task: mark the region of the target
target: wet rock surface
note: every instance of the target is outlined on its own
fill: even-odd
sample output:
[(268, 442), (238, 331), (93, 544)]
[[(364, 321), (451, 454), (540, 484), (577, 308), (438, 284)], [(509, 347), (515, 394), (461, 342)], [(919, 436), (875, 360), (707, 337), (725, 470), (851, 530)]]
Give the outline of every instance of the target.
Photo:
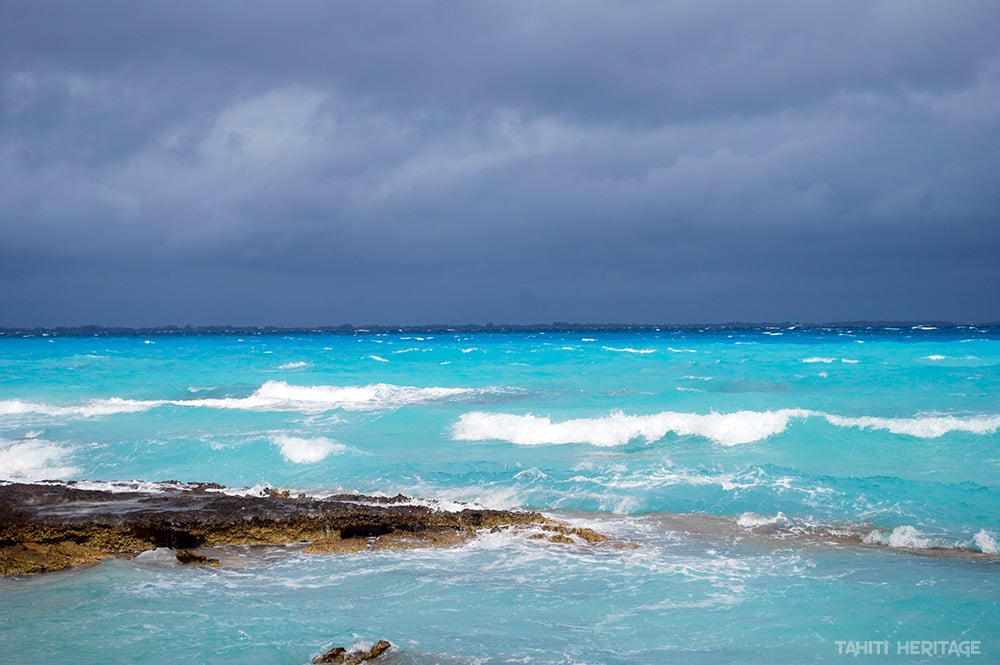
[(230, 495), (214, 484), (177, 485), (177, 489), (154, 491), (123, 489), (112, 491), (76, 488), (69, 484), (0, 484), (0, 575), (28, 575), (94, 563), (108, 557), (131, 557), (141, 552), (161, 548), (176, 549), (179, 562), (218, 566), (218, 562), (195, 552), (196, 548), (235, 545), (282, 545), (307, 542), (306, 552), (319, 553), (454, 546), (473, 538), (477, 531), (511, 527), (543, 529), (556, 542), (598, 543), (605, 538), (588, 530), (574, 529), (543, 517), (540, 513), (478, 509), (447, 511), (414, 504), (406, 497), (372, 497), (350, 494), (325, 498), (293, 497), (286, 491), (265, 490), (262, 496)]
[(193, 550), (185, 549), (177, 552), (175, 558), (179, 563), (189, 565), (199, 565), (216, 566), (220, 565), (220, 560), (216, 558), (212, 558)]
[(313, 660), (313, 664), (336, 663), (342, 663), (350, 665), (357, 665), (377, 658), (392, 646), (387, 640), (380, 640), (369, 649), (365, 650), (358, 650), (349, 652), (343, 647), (335, 647)]

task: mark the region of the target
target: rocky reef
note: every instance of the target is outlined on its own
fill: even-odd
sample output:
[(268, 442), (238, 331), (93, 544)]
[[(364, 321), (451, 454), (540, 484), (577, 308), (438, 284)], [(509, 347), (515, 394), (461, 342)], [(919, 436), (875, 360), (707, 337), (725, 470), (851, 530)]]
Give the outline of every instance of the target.
[(237, 545), (278, 545), (303, 544), (305, 552), (322, 553), (460, 545), (485, 530), (519, 529), (528, 537), (587, 547), (608, 540), (603, 535), (549, 519), (536, 512), (479, 509), (443, 510), (416, 503), (404, 496), (380, 497), (341, 494), (322, 499), (269, 489), (258, 496), (228, 493), (216, 484), (164, 484), (155, 491), (118, 487), (111, 491), (76, 487), (72, 483), (0, 484), (0, 575), (30, 575), (94, 563), (109, 557), (129, 557), (158, 548), (176, 549), (179, 562), (196, 565), (219, 565), (219, 561), (197, 552), (198, 548)]

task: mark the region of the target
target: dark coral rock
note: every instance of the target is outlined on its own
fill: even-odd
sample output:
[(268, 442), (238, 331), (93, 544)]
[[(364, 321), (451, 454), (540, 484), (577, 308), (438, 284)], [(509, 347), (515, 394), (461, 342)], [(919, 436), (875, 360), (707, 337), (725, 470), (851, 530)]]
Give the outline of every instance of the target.
[(219, 566), (220, 560), (216, 558), (211, 558), (189, 549), (178, 550), (175, 556), (178, 561), (183, 564), (195, 565)]

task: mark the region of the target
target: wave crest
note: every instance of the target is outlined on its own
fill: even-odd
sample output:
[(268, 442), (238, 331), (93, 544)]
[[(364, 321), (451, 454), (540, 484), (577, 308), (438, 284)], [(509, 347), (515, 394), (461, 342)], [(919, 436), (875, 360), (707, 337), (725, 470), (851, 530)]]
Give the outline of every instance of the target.
[(299, 386), (280, 381), (268, 381), (247, 397), (206, 398), (174, 400), (132, 400), (115, 397), (89, 401), (83, 404), (64, 406), (25, 401), (18, 399), (0, 400), (0, 416), (34, 415), (61, 418), (86, 418), (123, 413), (136, 413), (166, 405), (189, 407), (259, 411), (294, 411), (308, 413), (318, 413), (330, 410), (369, 411), (393, 409), (412, 404), (459, 399), (470, 399), (480, 395), (497, 394), (512, 391), (500, 388), (427, 387), (401, 386), (390, 384), (373, 384), (361, 386)]
[(284, 435), (277, 435), (272, 437), (272, 443), (278, 446), (283, 457), (290, 462), (297, 464), (306, 464), (319, 462), (331, 454), (340, 454), (346, 450), (346, 446), (325, 437), (303, 438)]
[(547, 417), (498, 413), (474, 412), (463, 414), (453, 428), (453, 439), (470, 441), (501, 440), (520, 445), (536, 445), (581, 443), (605, 447), (626, 445), (629, 441), (641, 438), (647, 442), (656, 441), (671, 433), (683, 436), (701, 436), (723, 445), (737, 445), (762, 440), (785, 430), (790, 419), (809, 415), (808, 411), (793, 409), (762, 412), (742, 411), (727, 414), (716, 413), (704, 414), (666, 412), (650, 415), (627, 415), (619, 411), (604, 417), (575, 419), (556, 422)]
[(965, 432), (976, 434), (994, 434), (1000, 427), (1000, 416), (977, 416), (967, 417), (945, 416), (921, 416), (910, 418), (854, 417), (845, 417), (826, 414), (824, 416), (829, 423), (841, 427), (854, 427), (862, 429), (875, 429), (888, 431), (894, 434), (906, 435), (922, 438), (938, 438), (954, 431)]

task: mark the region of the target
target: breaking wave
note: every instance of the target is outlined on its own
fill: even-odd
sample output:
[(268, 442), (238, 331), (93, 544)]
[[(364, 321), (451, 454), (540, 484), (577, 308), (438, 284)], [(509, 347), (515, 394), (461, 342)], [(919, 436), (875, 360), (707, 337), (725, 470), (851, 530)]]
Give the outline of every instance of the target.
[(307, 438), (294, 437), (285, 435), (276, 435), (271, 438), (272, 442), (279, 448), (283, 457), (290, 462), (297, 464), (307, 464), (319, 462), (331, 454), (340, 454), (346, 450), (346, 446), (325, 437)]
[(18, 399), (0, 400), (0, 416), (41, 415), (60, 417), (90, 417), (123, 413), (129, 413), (142, 412), (167, 402), (159, 400), (130, 400), (113, 397), (108, 399), (91, 400), (83, 404), (63, 406), (31, 402)]
[(862, 429), (875, 429), (888, 431), (894, 434), (907, 435), (920, 438), (937, 438), (954, 431), (978, 434), (994, 434), (1000, 427), (1000, 416), (977, 416), (967, 417), (945, 416), (920, 416), (911, 418), (847, 417), (824, 415), (828, 422), (839, 427), (854, 427)]
[(801, 409), (782, 409), (771, 411), (743, 411), (707, 414), (666, 412), (649, 415), (630, 415), (617, 411), (605, 416), (555, 421), (548, 417), (484, 412), (470, 412), (462, 415), (452, 429), (452, 439), (471, 441), (499, 440), (519, 445), (587, 444), (605, 447), (621, 446), (640, 438), (648, 443), (660, 440), (669, 433), (681, 436), (700, 436), (719, 444), (729, 446), (756, 442), (784, 432), (791, 420), (818, 417), (837, 427), (884, 430), (896, 434), (924, 438), (938, 438), (955, 431), (989, 435), (1000, 429), (1000, 416), (921, 416), (910, 418), (846, 417)]
[(131, 400), (114, 397), (107, 399), (91, 400), (83, 404), (63, 406), (19, 400), (0, 400), (0, 416), (33, 415), (55, 417), (86, 418), (123, 413), (136, 413), (167, 405), (190, 407), (260, 411), (294, 411), (308, 413), (318, 413), (330, 410), (371, 411), (394, 409), (408, 405), (457, 399), (473, 399), (478, 396), (511, 393), (513, 389), (498, 388), (430, 387), (401, 386), (383, 383), (360, 386), (299, 386), (280, 381), (268, 381), (247, 397), (206, 398), (175, 400)]
[(78, 473), (78, 469), (65, 464), (65, 460), (70, 454), (70, 450), (43, 439), (26, 438), (13, 440), (0, 439), (0, 479), (11, 481), (35, 481), (64, 478)]
[(741, 411), (728, 414), (715, 413), (705, 414), (666, 412), (650, 415), (627, 415), (619, 411), (600, 418), (585, 418), (554, 422), (550, 418), (528, 415), (476, 412), (463, 414), (453, 428), (453, 439), (471, 441), (502, 440), (519, 445), (533, 445), (583, 443), (598, 446), (620, 446), (639, 438), (649, 442), (657, 441), (669, 433), (701, 436), (723, 445), (735, 445), (760, 441), (785, 430), (790, 419), (808, 416), (808, 411), (793, 409), (763, 412)]

